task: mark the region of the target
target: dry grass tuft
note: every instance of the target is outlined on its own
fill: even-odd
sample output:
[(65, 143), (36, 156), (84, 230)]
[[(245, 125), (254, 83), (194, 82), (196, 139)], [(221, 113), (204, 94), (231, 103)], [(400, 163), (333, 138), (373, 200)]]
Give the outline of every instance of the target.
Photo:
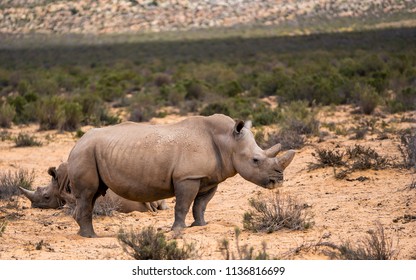
[(388, 237), (385, 232), (383, 225), (380, 223), (376, 223), (376, 228), (372, 229), (367, 232), (368, 236), (356, 242), (354, 242), (355, 246), (349, 241), (345, 241), (340, 245), (327, 242), (321, 242), (316, 245), (319, 246), (323, 246), (331, 249), (332, 250), (323, 252), (328, 255), (332, 259), (355, 260), (395, 260), (398, 254), (398, 249), (394, 249), (398, 247), (398, 239), (395, 246), (394, 241), (392, 237)]
[(135, 259), (138, 260), (181, 260), (190, 259), (197, 254), (193, 244), (184, 244), (182, 248), (179, 248), (176, 241), (167, 241), (165, 236), (162, 232), (158, 232), (152, 227), (150, 226), (145, 228), (140, 233), (130, 232), (125, 232), (124, 230), (120, 230), (117, 238), (121, 244), (124, 251)]
[(224, 238), (220, 243), (220, 247), (219, 248), (225, 260), (267, 260), (271, 258), (267, 253), (267, 246), (265, 242), (262, 242), (262, 246), (261, 250), (258, 250), (256, 255), (254, 247), (249, 247), (246, 245), (240, 246), (239, 238), (241, 233), (240, 229), (237, 226), (235, 229), (237, 255), (231, 249), (230, 243), (228, 239)]
[(262, 198), (253, 198), (249, 200), (250, 206), (255, 209), (244, 214), (243, 223), (244, 228), (250, 230), (257, 232), (266, 232), (270, 233), (284, 228), (294, 230), (301, 230), (310, 228), (312, 224), (309, 213), (306, 210), (306, 204), (298, 202), (298, 201), (289, 195), (278, 192), (276, 192), (272, 198), (266, 200)]
[(19, 188), (17, 187), (21, 187), (27, 189), (32, 189), (32, 184), (34, 180), (35, 175), (33, 169), (30, 173), (27, 169), (20, 169), (12, 173), (11, 171), (5, 172), (0, 172), (0, 199), (7, 199), (13, 196), (21, 194)]

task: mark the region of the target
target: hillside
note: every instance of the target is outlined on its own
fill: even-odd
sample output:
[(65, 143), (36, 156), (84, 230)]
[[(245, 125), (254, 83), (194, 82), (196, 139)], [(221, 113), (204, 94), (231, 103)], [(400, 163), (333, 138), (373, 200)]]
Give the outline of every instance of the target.
[(285, 1), (265, 0), (261, 1), (239, 0), (206, 0), (202, 1), (188, 0), (88, 0), (84, 1), (62, 0), (4, 0), (0, 5), (0, 33), (11, 34), (50, 33), (64, 34), (68, 33), (87, 34), (98, 34), (166, 31), (200, 29), (200, 28), (277, 25), (288, 28), (305, 29), (313, 28), (325, 29), (359, 28), (363, 26), (414, 25), (415, 21), (416, 2), (411, 0), (365, 0), (337, 1), (323, 0)]

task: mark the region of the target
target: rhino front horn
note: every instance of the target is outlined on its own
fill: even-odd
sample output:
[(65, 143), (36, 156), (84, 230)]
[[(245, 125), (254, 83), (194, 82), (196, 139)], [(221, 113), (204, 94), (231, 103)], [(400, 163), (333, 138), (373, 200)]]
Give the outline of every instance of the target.
[(19, 186), (20, 191), (32, 202), (34, 201), (35, 197), (35, 191), (31, 191), (23, 188)]
[(277, 161), (280, 166), (284, 169), (291, 163), (296, 153), (294, 150), (289, 150), (283, 155), (279, 157), (277, 157)]

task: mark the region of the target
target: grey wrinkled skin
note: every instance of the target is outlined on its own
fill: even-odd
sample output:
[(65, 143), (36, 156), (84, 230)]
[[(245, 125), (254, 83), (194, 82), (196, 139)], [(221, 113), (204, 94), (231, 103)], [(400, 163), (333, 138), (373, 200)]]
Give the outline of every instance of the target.
[(206, 224), (204, 217), (206, 206), (215, 193), (218, 184), (238, 173), (245, 179), (267, 189), (273, 189), (283, 183), (283, 171), (293, 159), (295, 151), (288, 151), (283, 156), (275, 157), (280, 149), (279, 143), (267, 150), (262, 150), (256, 143), (250, 128), (251, 122), (235, 121), (224, 115), (190, 117), (176, 124), (162, 125), (140, 124), (129, 122), (102, 128), (90, 129), (76, 144), (68, 157), (68, 175), (76, 202), (74, 217), (80, 227), (79, 234), (85, 237), (95, 237), (92, 221), (92, 210), (96, 199), (105, 193), (108, 188), (118, 195), (127, 199), (144, 202), (154, 201), (176, 196), (175, 217), (172, 229), (181, 229), (185, 227), (185, 218), (191, 206), (194, 219), (192, 226), (201, 226)]
[[(31, 201), (31, 205), (33, 208), (56, 209), (66, 205), (71, 205), (75, 208), (75, 198), (72, 194), (68, 178), (67, 167), (67, 163), (61, 163), (58, 168), (52, 167), (48, 168), (48, 173), (51, 177), (51, 181), (47, 186), (39, 187), (34, 191), (30, 191), (22, 188), (20, 188), (21, 192)], [(168, 208), (164, 199), (147, 203), (128, 200), (117, 195), (109, 189), (105, 197), (97, 198), (100, 200), (104, 200), (116, 206), (116, 210), (119, 212), (128, 213), (134, 211), (145, 212), (149, 211), (154, 212), (158, 210), (164, 210)]]

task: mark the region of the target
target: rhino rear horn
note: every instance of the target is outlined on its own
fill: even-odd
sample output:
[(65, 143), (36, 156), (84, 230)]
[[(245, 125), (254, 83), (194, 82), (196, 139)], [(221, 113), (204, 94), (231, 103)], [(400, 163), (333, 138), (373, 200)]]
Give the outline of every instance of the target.
[(294, 150), (289, 150), (283, 155), (279, 157), (277, 157), (277, 161), (280, 166), (284, 169), (291, 163), (296, 153)]
[(281, 144), (276, 144), (265, 151), (268, 158), (269, 157), (275, 157), (281, 149)]

